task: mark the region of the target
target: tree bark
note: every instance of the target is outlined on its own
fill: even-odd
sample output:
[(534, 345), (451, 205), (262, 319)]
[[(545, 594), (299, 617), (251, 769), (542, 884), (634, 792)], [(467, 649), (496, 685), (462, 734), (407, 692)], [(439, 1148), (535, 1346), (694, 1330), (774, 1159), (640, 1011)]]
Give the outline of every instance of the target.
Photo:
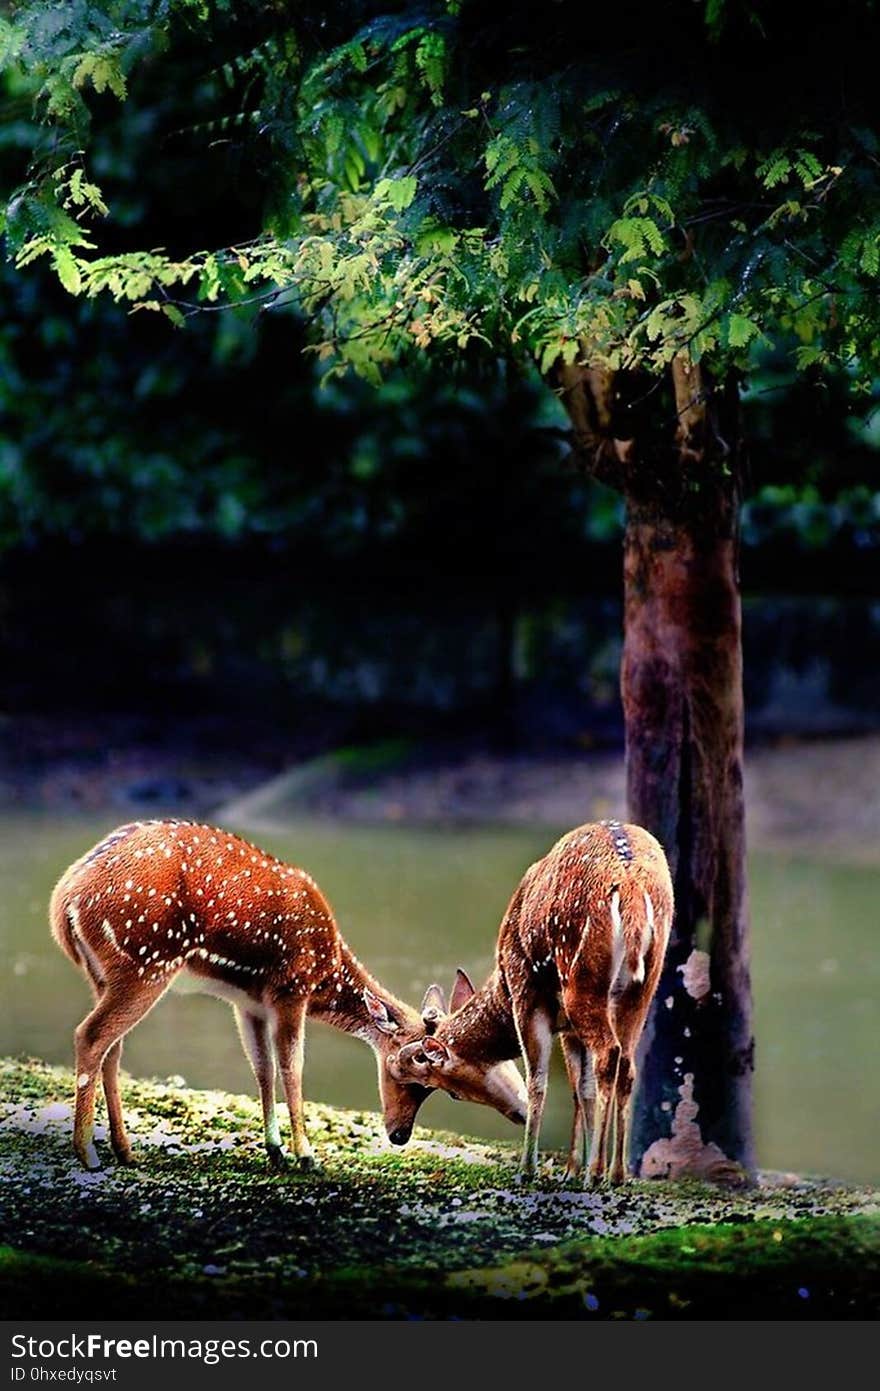
[[(627, 508), (624, 559), (625, 634), (621, 681), (626, 734), (627, 785), (630, 819), (655, 833), (667, 852), (675, 886), (676, 914), (662, 979), (644, 1037), (633, 1131), (633, 1160), (637, 1171), (656, 1176), (691, 1174), (721, 1179), (738, 1178), (754, 1169), (751, 1115), (753, 1052), (744, 824), (741, 611), (738, 574), (739, 444), (738, 400), (734, 383), (719, 390), (683, 357), (672, 365), (670, 390), (655, 404), (675, 407), (666, 436), (624, 428), (606, 402), (604, 439), (597, 407), (582, 400), (594, 390), (591, 376), (563, 383), (563, 399), (578, 398), (578, 412), (571, 411), (577, 448), (587, 461), (601, 460), (603, 477), (624, 492)], [(606, 377), (603, 391), (620, 395)]]
[(633, 1134), (633, 1162), (647, 1174), (694, 1172), (723, 1177), (731, 1161), (749, 1171), (754, 1165), (751, 1130), (751, 1076), (753, 1060), (743, 794), (743, 715), (740, 601), (734, 536), (659, 516), (649, 518), (637, 507), (630, 509), (625, 538), (625, 633), (622, 680), (627, 746), (627, 792), (631, 819), (653, 831), (667, 851), (675, 889), (676, 914), (663, 974), (646, 1031)]

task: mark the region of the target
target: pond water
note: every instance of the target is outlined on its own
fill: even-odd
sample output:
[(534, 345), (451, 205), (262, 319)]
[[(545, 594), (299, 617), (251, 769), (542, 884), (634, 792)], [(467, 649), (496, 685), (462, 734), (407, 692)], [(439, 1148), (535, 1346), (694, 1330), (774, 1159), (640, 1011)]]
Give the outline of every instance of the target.
[[(751, 866), (757, 1052), (756, 1119), (759, 1160), (766, 1167), (814, 1172), (855, 1180), (880, 1181), (880, 1071), (875, 1065), (880, 1026), (880, 953), (877, 935), (880, 869), (755, 854)], [(308, 869), (328, 895), (350, 946), (388, 987), (417, 1005), (426, 985), (436, 979), (448, 989), (459, 964), (479, 982), (490, 969), (496, 926), (523, 868), (552, 844), (552, 832), (517, 828), (427, 829), (343, 826), (312, 822), (253, 837), (272, 851)], [(46, 906), (53, 883), (65, 866), (110, 828), (106, 822), (27, 816), (0, 818), (0, 1054), (31, 1053), (52, 1062), (71, 1062), (72, 1029), (88, 1008), (88, 988), (48, 936)], [(125, 1067), (138, 1076), (181, 1074), (193, 1085), (252, 1092), (253, 1084), (228, 1007), (214, 999), (168, 995), (126, 1042)], [(373, 1057), (362, 1044), (327, 1027), (311, 1024), (307, 1043), (306, 1096), (359, 1109), (377, 1107)], [(488, 1110), (434, 1095), (421, 1110), (424, 1123), (486, 1136), (515, 1136), (508, 1123)], [(543, 1140), (546, 1148), (560, 1148), (568, 1141), (569, 1099), (558, 1057), (548, 1099)]]

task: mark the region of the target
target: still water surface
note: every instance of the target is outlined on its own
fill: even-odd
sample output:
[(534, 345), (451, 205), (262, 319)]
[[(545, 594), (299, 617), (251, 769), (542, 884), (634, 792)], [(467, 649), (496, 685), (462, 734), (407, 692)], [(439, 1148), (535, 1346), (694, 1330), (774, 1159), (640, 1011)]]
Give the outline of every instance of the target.
[[(877, 937), (880, 869), (755, 853), (751, 865), (757, 1055), (756, 1113), (759, 1159), (764, 1166), (880, 1182), (880, 1071), (876, 1064), (880, 1026), (880, 941)], [(329, 898), (350, 946), (388, 987), (417, 1005), (427, 984), (436, 979), (449, 989), (455, 967), (462, 964), (478, 982), (490, 970), (495, 931), (508, 899), (524, 867), (551, 845), (553, 833), (519, 828), (417, 829), (406, 827), (358, 827), (306, 822), (255, 838), (270, 850), (310, 870)], [(27, 816), (0, 819), (0, 1054), (29, 1053), (53, 1062), (70, 1062), (72, 1029), (88, 1008), (86, 985), (50, 939), (45, 915), (49, 892), (60, 871), (110, 828), (108, 822)], [(181, 1074), (193, 1085), (251, 1092), (254, 1083), (239, 1046), (230, 1008), (215, 999), (168, 995), (126, 1041), (125, 1067), (137, 1076)], [(359, 1108), (377, 1107), (373, 1056), (360, 1042), (313, 1022), (307, 1042), (306, 1097)], [(434, 1095), (420, 1113), (425, 1123), (487, 1136), (514, 1136), (513, 1127), (490, 1111)], [(570, 1105), (558, 1057), (546, 1111), (543, 1143), (550, 1149), (567, 1143)]]

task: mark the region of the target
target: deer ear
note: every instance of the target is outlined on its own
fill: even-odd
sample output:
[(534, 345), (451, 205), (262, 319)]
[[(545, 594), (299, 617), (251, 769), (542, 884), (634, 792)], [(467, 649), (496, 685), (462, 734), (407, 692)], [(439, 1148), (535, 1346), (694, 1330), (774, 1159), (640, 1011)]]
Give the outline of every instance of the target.
[(368, 989), (364, 988), (363, 997), (372, 1022), (382, 1032), (392, 1034), (396, 1032), (399, 1026), (397, 1020), (392, 1016), (384, 1002)]
[(432, 983), (428, 988), (423, 999), (421, 1007), (422, 1020), (427, 1032), (431, 1035), (436, 1029), (437, 1025), (447, 1012), (445, 996), (440, 986)]
[(428, 1035), (422, 1042), (422, 1050), (431, 1064), (435, 1066), (441, 1066), (448, 1062), (450, 1057), (448, 1048), (439, 1040)]
[(457, 1011), (475, 992), (475, 988), (466, 972), (458, 967), (450, 999), (450, 1013)]

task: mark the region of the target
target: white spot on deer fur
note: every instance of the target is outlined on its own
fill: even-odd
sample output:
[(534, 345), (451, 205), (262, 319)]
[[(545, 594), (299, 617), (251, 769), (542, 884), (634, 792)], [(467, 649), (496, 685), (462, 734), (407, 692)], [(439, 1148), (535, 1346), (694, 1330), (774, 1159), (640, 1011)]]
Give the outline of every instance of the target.
[(612, 923), (615, 934), (622, 934), (622, 923), (620, 911), (620, 905), (619, 892), (615, 889), (611, 896), (610, 907)]
[(77, 1082), (78, 1089), (82, 1089), (88, 1085), (90, 1078), (88, 1073), (84, 1072), (79, 1075)]
[(616, 981), (623, 965), (626, 947), (620, 910), (619, 892), (615, 889), (611, 895), (610, 904), (610, 910), (612, 925), (611, 956), (611, 978), (612, 984)]
[(646, 921), (645, 928), (643, 932), (643, 941), (646, 934), (649, 943), (653, 934), (655, 917), (653, 904), (649, 894), (645, 889), (644, 895), (646, 914)]

